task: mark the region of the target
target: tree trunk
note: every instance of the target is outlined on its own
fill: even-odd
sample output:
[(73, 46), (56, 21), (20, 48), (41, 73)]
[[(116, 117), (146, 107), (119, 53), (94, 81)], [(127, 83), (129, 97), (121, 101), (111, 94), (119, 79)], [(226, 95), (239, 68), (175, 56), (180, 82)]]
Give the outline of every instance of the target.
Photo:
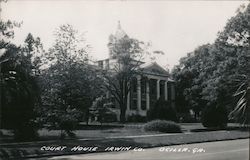
[(85, 119), (86, 117), (85, 121), (86, 119), (86, 124), (88, 127), (89, 123), (89, 107), (86, 112), (86, 116)]
[(196, 115), (198, 115), (197, 111), (193, 112), (196, 113), (194, 115), (194, 119), (196, 123), (198, 120), (198, 116)]
[(125, 120), (126, 111), (126, 107), (123, 105), (121, 105), (120, 108), (120, 121), (121, 123), (125, 123), (125, 122), (126, 118)]

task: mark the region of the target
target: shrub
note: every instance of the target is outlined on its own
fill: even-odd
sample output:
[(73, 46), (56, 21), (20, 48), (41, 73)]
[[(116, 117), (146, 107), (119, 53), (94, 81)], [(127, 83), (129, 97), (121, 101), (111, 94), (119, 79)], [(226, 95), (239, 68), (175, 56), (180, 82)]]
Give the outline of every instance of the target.
[(29, 122), (31, 123), (21, 125), (21, 126), (11, 131), (14, 133), (14, 139), (18, 141), (26, 141), (37, 140), (39, 137), (39, 135), (37, 131), (38, 129), (36, 124), (32, 122)]
[(206, 107), (205, 108), (202, 113), (202, 119), (201, 117), (202, 124), (204, 127), (213, 128), (218, 128), (216, 127), (222, 128), (227, 126), (228, 119), (228, 115), (226, 107), (222, 106), (215, 105), (211, 105)]
[(97, 98), (96, 99), (93, 103), (92, 107), (90, 109), (90, 113), (93, 117), (97, 117), (97, 121), (101, 123), (101, 124), (105, 122), (115, 122), (117, 121), (117, 117), (115, 112), (113, 111), (112, 106), (113, 104), (107, 101), (110, 100), (103, 96)]
[(103, 117), (98, 117), (98, 121), (103, 122), (117, 122), (118, 121), (117, 118), (116, 114), (112, 112), (106, 112), (106, 113), (101, 116)]
[(159, 98), (161, 99), (157, 100), (154, 106), (155, 107), (150, 108), (148, 112), (147, 111), (147, 116), (148, 120), (156, 120), (154, 119), (168, 120), (177, 122), (178, 120), (175, 110), (171, 107), (171, 104), (163, 99)]
[(180, 113), (178, 114), (177, 114), (179, 118), (179, 122), (182, 123), (196, 123), (197, 121), (193, 116), (192, 117), (190, 113)]
[(130, 122), (146, 122), (147, 121), (147, 117), (139, 115), (131, 114), (133, 115), (128, 116), (127, 121)]
[(43, 112), (40, 119), (39, 118), (39, 123), (43, 123), (44, 126), (49, 130), (53, 130), (57, 129), (61, 131), (60, 138), (63, 139), (68, 135), (69, 137), (73, 138), (75, 137), (75, 133), (74, 132), (76, 129), (81, 119), (82, 113), (77, 109), (68, 107), (64, 110), (62, 109), (66, 106), (62, 106), (60, 107), (59, 105), (55, 106), (49, 105), (45, 105), (43, 106), (44, 110), (44, 114)]
[(180, 125), (172, 121), (160, 120), (154, 120), (149, 122), (144, 125), (144, 130), (147, 131), (157, 131), (167, 133), (180, 133), (182, 132), (181, 129)]

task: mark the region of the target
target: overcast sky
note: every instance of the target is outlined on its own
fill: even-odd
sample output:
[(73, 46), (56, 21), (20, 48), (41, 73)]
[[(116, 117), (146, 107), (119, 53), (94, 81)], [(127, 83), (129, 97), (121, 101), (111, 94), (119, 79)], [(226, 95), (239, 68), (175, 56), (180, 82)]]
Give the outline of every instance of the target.
[(222, 30), (229, 18), (235, 15), (236, 9), (242, 4), (247, 4), (249, 1), (166, 1), (168, 0), (148, 1), (139, 0), (135, 1), (111, 1), (55, 0), (51, 1), (47, 0), (10, 0), (2, 5), (2, 13), (1, 18), (5, 20), (8, 19), (19, 21), (23, 21), (23, 26), (15, 31), (15, 43), (21, 44), (29, 32), (35, 36), (39, 36), (46, 48), (51, 47), (53, 40), (53, 32), (55, 28), (62, 24), (68, 23), (72, 25), (81, 32), (86, 32), (86, 39), (93, 49), (91, 55), (96, 59), (108, 58), (108, 52), (107, 45), (109, 35), (116, 31), (118, 20), (120, 20), (123, 30), (131, 37), (147, 42), (152, 42), (152, 50), (162, 50), (166, 55), (156, 58), (157, 62), (163, 66), (168, 66), (171, 68), (178, 63), (178, 60), (202, 44), (211, 43), (215, 40), (217, 33)]

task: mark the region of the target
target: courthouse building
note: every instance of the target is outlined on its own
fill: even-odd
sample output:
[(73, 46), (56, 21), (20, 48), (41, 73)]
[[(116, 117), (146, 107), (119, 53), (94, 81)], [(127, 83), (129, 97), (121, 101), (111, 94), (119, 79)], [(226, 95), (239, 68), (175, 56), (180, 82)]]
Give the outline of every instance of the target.
[[(172, 107), (175, 107), (175, 85), (174, 81), (170, 79), (169, 72), (162, 67), (158, 64), (156, 62), (150, 63), (141, 62), (140, 67), (141, 71), (138, 75), (134, 77), (131, 83), (131, 89), (128, 95), (127, 104), (126, 117), (134, 115), (146, 116), (149, 109), (154, 106), (155, 102), (160, 98), (164, 98), (167, 101), (169, 101)], [(117, 63), (117, 59), (112, 56), (106, 59), (97, 61), (98, 66), (103, 69), (111, 69)], [(121, 27), (119, 23), (116, 33), (113, 35), (118, 39), (128, 35), (121, 29)], [(120, 112), (118, 103), (116, 101), (113, 109), (117, 114), (117, 118), (119, 119)]]

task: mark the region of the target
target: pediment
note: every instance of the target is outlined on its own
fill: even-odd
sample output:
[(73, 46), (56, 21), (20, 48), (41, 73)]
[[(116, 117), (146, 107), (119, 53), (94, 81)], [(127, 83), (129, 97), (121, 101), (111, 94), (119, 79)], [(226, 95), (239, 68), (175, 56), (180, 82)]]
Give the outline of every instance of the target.
[(151, 63), (153, 64), (146, 65), (142, 67), (143, 72), (148, 73), (160, 75), (164, 75), (164, 76), (168, 75), (167, 76), (169, 75), (168, 71), (167, 71), (159, 65), (156, 63)]

